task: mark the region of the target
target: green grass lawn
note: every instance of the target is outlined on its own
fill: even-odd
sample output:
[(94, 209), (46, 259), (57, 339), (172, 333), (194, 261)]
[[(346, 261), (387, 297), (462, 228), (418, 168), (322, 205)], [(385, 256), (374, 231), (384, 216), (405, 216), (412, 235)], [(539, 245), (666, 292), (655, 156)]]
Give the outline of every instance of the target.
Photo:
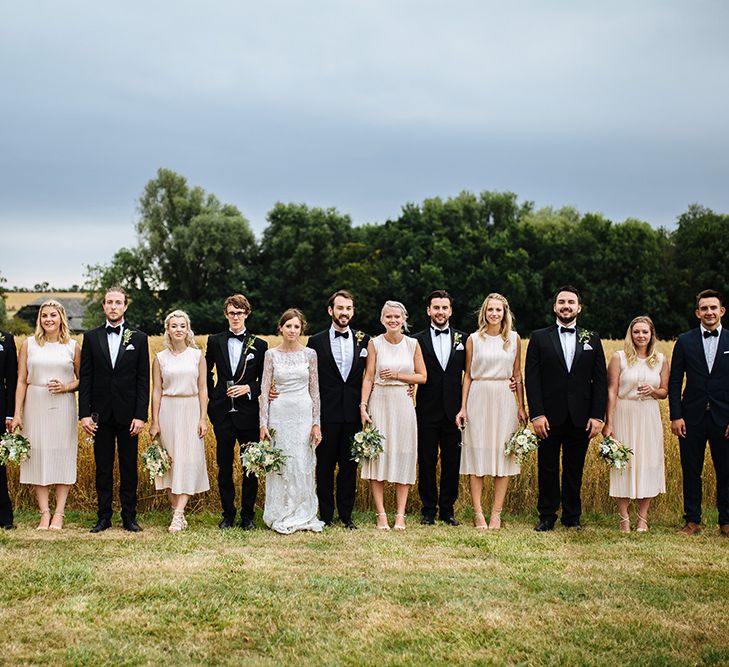
[(220, 531), (212, 514), (191, 515), (189, 531), (173, 536), (166, 533), (167, 514), (142, 515), (143, 534), (128, 534), (118, 526), (97, 536), (87, 533), (94, 516), (69, 513), (66, 529), (60, 533), (35, 531), (36, 514), (25, 512), (17, 515), (18, 530), (0, 533), (2, 664), (157, 665), (225, 664), (398, 665), (402, 664), (649, 665), (729, 664), (729, 540), (719, 538), (715, 522), (699, 536), (690, 539), (676, 534), (676, 526), (655, 525), (649, 534), (619, 534), (616, 517), (587, 516), (585, 530), (536, 534), (530, 517), (510, 518), (499, 533), (481, 533), (470, 527), (421, 527), (411, 515), (406, 533), (374, 530), (372, 515), (358, 515), (359, 531), (334, 527), (321, 534), (277, 535), (266, 529)]

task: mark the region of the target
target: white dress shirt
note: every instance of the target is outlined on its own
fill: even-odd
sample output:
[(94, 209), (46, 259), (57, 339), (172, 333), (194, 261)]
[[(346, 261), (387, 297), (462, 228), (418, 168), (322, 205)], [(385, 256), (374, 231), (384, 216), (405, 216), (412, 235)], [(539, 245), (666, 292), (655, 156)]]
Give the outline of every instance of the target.
[(343, 379), (346, 380), (352, 367), (354, 348), (352, 340), (353, 334), (349, 327), (344, 331), (350, 335), (346, 338), (343, 336), (336, 336), (334, 326), (331, 326), (329, 332), (330, 343), (333, 356), (336, 364)]
[(111, 324), (107, 319), (105, 326), (109, 327), (114, 326), (120, 326), (120, 334), (106, 333), (110, 356), (113, 369), (115, 366), (116, 362), (121, 345), (122, 338), (124, 331), (124, 322), (123, 320), (116, 325)]
[[(436, 335), (436, 327), (431, 324), (430, 328), (430, 332), (433, 348), (441, 366), (445, 370), (449, 361), (451, 344), (451, 333)], [(449, 324), (442, 328), (448, 328)]]
[[(567, 368), (570, 371), (574, 359), (576, 347), (577, 332), (573, 333), (562, 333), (561, 328), (565, 326), (557, 320), (557, 325), (561, 344)], [(576, 322), (569, 327), (570, 328), (576, 328)]]
[(720, 323), (716, 330), (720, 334), (717, 336), (703, 337), (705, 331), (709, 331), (702, 325), (700, 325), (703, 345), (706, 361), (710, 372), (712, 371), (718, 348), (719, 338), (721, 334), (722, 327)]
[[(243, 342), (236, 338), (230, 337), (228, 340), (228, 349), (231, 371), (235, 376), (235, 373), (239, 363), (243, 348)], [(244, 329), (237, 333), (232, 331), (230, 332), (238, 336), (246, 333), (246, 329)]]

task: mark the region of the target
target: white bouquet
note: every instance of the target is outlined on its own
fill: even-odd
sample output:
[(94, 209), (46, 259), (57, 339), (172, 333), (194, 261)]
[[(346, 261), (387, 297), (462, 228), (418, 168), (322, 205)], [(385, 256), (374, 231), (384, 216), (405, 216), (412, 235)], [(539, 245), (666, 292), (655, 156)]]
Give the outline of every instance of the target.
[(4, 433), (0, 439), (0, 464), (4, 465), (11, 464), (17, 465), (29, 459), (31, 447), (29, 440), (21, 434), (20, 429), (17, 427), (13, 433)]
[(608, 462), (609, 466), (615, 468), (620, 471), (624, 470), (628, 463), (633, 450), (628, 447), (611, 436), (605, 436), (599, 444), (599, 455)]
[(386, 438), (371, 424), (367, 424), (363, 430), (355, 434), (351, 448), (351, 460), (358, 462), (362, 459), (375, 460), (384, 450), (382, 442)]
[(275, 447), (275, 434), (276, 432), (273, 428), (268, 430), (272, 438), (249, 443), (244, 447), (240, 455), (242, 465), (246, 468), (246, 474), (249, 475), (253, 474), (260, 478), (270, 473), (280, 473), (287, 457), (280, 448)]
[(143, 467), (149, 473), (150, 483), (154, 483), (155, 478), (162, 476), (171, 469), (172, 463), (172, 458), (164, 447), (162, 447), (158, 438), (154, 438), (149, 446), (142, 455)]
[(530, 453), (538, 448), (539, 444), (539, 440), (535, 434), (526, 426), (520, 426), (510, 437), (505, 446), (505, 454), (513, 456), (518, 464), (521, 465), (528, 455)]

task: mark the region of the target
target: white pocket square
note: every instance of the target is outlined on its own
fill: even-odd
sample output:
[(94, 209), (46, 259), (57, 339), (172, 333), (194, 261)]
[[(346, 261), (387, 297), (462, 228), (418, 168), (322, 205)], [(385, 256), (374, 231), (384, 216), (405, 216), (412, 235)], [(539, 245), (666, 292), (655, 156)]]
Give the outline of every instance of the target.
[(246, 357), (246, 360), (250, 360), (254, 358), (255, 357), (254, 353), (250, 352), (249, 352)]
[(460, 343), (456, 346), (455, 350), (458, 351), (464, 350), (464, 347), (462, 343)]
[[(722, 353), (724, 354), (729, 354), (729, 350), (727, 350)], [(0, 349), (2, 349), (2, 346), (0, 346)]]
[(585, 343), (583, 347), (583, 350), (591, 350), (593, 349), (591, 345), (589, 343)]
[(367, 349), (362, 349), (359, 356), (362, 358), (363, 357), (367, 357), (368, 355)]
[(128, 351), (136, 349), (135, 348), (133, 344), (128, 344), (125, 349)]
[(0, 345), (0, 351), (3, 351), (4, 349), (4, 347), (1, 343)]

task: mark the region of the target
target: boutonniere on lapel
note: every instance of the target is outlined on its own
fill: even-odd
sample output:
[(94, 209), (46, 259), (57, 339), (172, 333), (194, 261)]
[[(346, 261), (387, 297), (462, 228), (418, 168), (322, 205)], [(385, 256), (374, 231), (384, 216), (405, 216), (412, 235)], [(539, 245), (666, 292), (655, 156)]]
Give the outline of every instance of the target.
[(133, 330), (129, 329), (125, 329), (125, 330), (122, 337), (122, 344), (124, 347), (128, 346), (134, 333), (135, 333)]
[(462, 334), (459, 332), (455, 332), (457, 333), (454, 333), (453, 343), (453, 347), (454, 349), (458, 348), (459, 345), (461, 345), (462, 339)]
[[(251, 335), (246, 341), (243, 347), (242, 356), (244, 359), (244, 363), (242, 371), (239, 377), (235, 382), (236, 384), (242, 379), (246, 372), (247, 366), (249, 359), (249, 352), (254, 346), (255, 340), (255, 336)], [(250, 356), (251, 358), (255, 355), (251, 354)]]
[(588, 343), (593, 334), (594, 333), (586, 329), (581, 329), (578, 333), (578, 340), (583, 346)]
[(4, 343), (5, 341), (5, 336), (1, 331), (0, 333), (0, 343)]
[(356, 346), (360, 346), (365, 336), (365, 332), (361, 331), (358, 330), (354, 332), (354, 336), (356, 344)]

